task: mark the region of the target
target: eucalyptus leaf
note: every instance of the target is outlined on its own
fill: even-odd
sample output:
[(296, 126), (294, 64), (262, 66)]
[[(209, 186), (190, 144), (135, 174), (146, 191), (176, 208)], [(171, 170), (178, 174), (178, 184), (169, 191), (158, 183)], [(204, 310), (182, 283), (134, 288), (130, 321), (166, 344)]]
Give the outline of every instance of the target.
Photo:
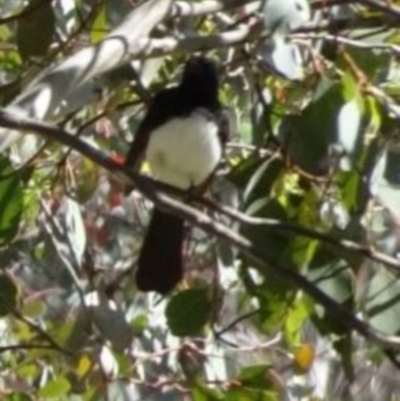
[(183, 336), (198, 335), (204, 327), (210, 316), (212, 306), (209, 299), (207, 289), (191, 289), (179, 293), (170, 300), (166, 309), (166, 314), (168, 326), (173, 334), (177, 336)]
[(32, 57), (44, 57), (48, 51), (49, 47), (52, 42), (55, 31), (55, 14), (51, 2), (45, 2), (38, 0), (32, 0), (26, 8), (24, 16), (18, 19), (17, 38), (18, 49), (23, 59), (27, 60)]

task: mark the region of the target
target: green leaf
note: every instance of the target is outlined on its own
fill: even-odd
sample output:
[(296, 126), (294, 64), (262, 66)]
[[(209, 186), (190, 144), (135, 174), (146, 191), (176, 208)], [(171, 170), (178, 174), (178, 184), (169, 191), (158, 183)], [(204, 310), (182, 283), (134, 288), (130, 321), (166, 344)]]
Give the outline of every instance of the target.
[(64, 377), (61, 376), (47, 383), (39, 390), (38, 394), (40, 397), (47, 398), (53, 398), (62, 396), (67, 394), (70, 390), (71, 386), (68, 380)]
[(190, 289), (179, 293), (172, 298), (168, 304), (166, 310), (166, 315), (168, 323), (168, 326), (173, 334), (177, 336), (185, 336), (198, 335), (207, 322), (210, 315), (212, 305), (208, 297), (207, 289)]
[(336, 141), (336, 125), (338, 113), (343, 104), (343, 99), (340, 85), (335, 84), (329, 81), (322, 81), (320, 85), (317, 89), (319, 93), (312, 103), (298, 116), (290, 116), (284, 120), (281, 133), (281, 138), (289, 155), (301, 168), (310, 173), (317, 175), (326, 173), (328, 168), (327, 162), (328, 158), (329, 146)]
[(313, 303), (306, 297), (302, 297), (295, 300), (291, 306), (288, 312), (285, 322), (284, 332), (286, 341), (290, 344), (295, 345), (299, 344), (303, 333), (303, 328), (309, 317), (313, 311)]
[(41, 369), (36, 364), (32, 363), (27, 363), (17, 368), (15, 371), (18, 376), (19, 377), (25, 380), (28, 379), (35, 379), (41, 373)]
[(272, 366), (266, 365), (253, 365), (255, 366), (244, 367), (240, 372), (238, 378), (242, 384), (244, 386), (262, 389), (271, 386), (270, 381), (268, 377), (268, 373), (271, 367)]
[(281, 280), (280, 281), (272, 277), (266, 279), (265, 283), (258, 289), (257, 293), (260, 305), (260, 311), (259, 315), (262, 323), (262, 327), (263, 331), (270, 334), (275, 332), (277, 327), (279, 327), (283, 325), (287, 315), (288, 307), (295, 294), (296, 289)]
[(8, 159), (0, 156), (0, 235), (0, 245), (11, 241), (17, 233), (19, 224), (23, 209), (23, 196), (21, 179), (18, 173), (12, 167)]
[(369, 316), (371, 325), (377, 329), (389, 335), (393, 335), (400, 332), (400, 283), (397, 277), (385, 268), (380, 268), (372, 279), (369, 284), (365, 306), (367, 315)]
[(265, 138), (270, 128), (270, 110), (258, 103), (256, 103), (251, 110), (253, 126), (252, 129), (252, 143), (256, 146), (263, 146), (265, 143)]
[(345, 261), (338, 258), (329, 252), (321, 250), (316, 256), (312, 263), (308, 276), (309, 280), (314, 283), (314, 285), (338, 302), (343, 303), (349, 300), (352, 295), (352, 282), (351, 273), (348, 265)]
[(32, 0), (24, 11), (24, 17), (18, 18), (17, 35), (17, 45), (22, 58), (26, 60), (32, 57), (42, 57), (46, 55), (52, 41), (55, 30), (55, 17), (51, 2), (39, 0)]
[(224, 398), (223, 397), (220, 391), (213, 389), (207, 387), (203, 385), (197, 385), (197, 386), (193, 388), (192, 393), (193, 401), (220, 401)]
[(80, 203), (82, 204), (86, 202), (93, 196), (94, 192), (98, 189), (99, 181), (100, 171), (97, 165), (87, 158), (83, 158), (79, 163), (78, 167), (79, 169), (79, 174), (76, 179), (77, 181), (76, 195)]
[(338, 184), (341, 189), (342, 200), (349, 211), (355, 210), (361, 203), (362, 199), (360, 199), (361, 193), (360, 187), (362, 184), (363, 177), (357, 172), (353, 171), (346, 172), (342, 172), (337, 176)]
[[(352, 282), (352, 275), (347, 262), (338, 258), (326, 251), (320, 251), (313, 262), (313, 265), (308, 273), (308, 279), (317, 287), (330, 297), (337, 302), (351, 307), (353, 301)], [(322, 313), (314, 317), (314, 321), (319, 328), (322, 334), (334, 333), (339, 335), (347, 333), (348, 329), (344, 323), (337, 319), (336, 315), (331, 313), (329, 309), (324, 309)]]
[[(241, 234), (250, 240), (252, 243), (259, 251), (261, 253), (267, 257), (273, 257), (278, 259), (282, 257), (287, 263), (291, 263), (290, 256), (287, 252), (289, 241), (293, 238), (292, 234), (282, 231), (277, 231), (275, 227), (251, 225), (242, 225), (241, 230)], [(274, 219), (278, 221), (287, 221), (288, 219), (286, 211), (282, 205), (276, 200), (269, 200), (266, 198), (260, 198), (249, 205), (245, 212), (251, 216)]]
[(387, 152), (386, 165), (385, 164), (384, 179), (391, 185), (397, 185), (397, 191), (400, 184), (400, 173), (399, 175), (400, 167), (400, 152), (396, 149), (391, 149), (389, 148)]
[(43, 315), (46, 311), (46, 305), (42, 300), (38, 299), (34, 299), (28, 301), (24, 303), (22, 310), (22, 314), (27, 317), (32, 318), (37, 318)]
[(98, 13), (93, 23), (90, 31), (90, 35), (92, 43), (95, 44), (102, 40), (107, 33), (107, 24), (106, 11), (104, 5)]
[(266, 197), (271, 191), (273, 185), (283, 170), (285, 166), (282, 160), (276, 158), (271, 160), (262, 160), (251, 158), (247, 158), (234, 168), (232, 173), (230, 174), (229, 179), (240, 188), (244, 188), (244, 197), (247, 204), (257, 199)]
[(359, 108), (363, 109), (363, 105), (362, 98), (360, 93), (359, 84), (355, 79), (351, 73), (345, 73), (342, 78), (342, 90), (343, 96), (346, 102), (348, 102), (354, 99), (356, 99), (359, 104)]
[(353, 339), (351, 333), (346, 333), (346, 335), (340, 337), (334, 340), (333, 343), (334, 348), (338, 353), (341, 357), (341, 363), (344, 371), (349, 382), (353, 382), (355, 378), (354, 376), (353, 355)]
[[(377, 83), (381, 83), (382, 77), (386, 75), (391, 65), (391, 56), (389, 52), (382, 53), (382, 52), (369, 51), (367, 52), (363, 49), (354, 47), (350, 47), (346, 49), (346, 50), (360, 70), (367, 74), (369, 81), (373, 84)], [(348, 69), (347, 61), (340, 60), (337, 65), (338, 68)]]
[(4, 316), (11, 312), (15, 308), (17, 300), (18, 290), (14, 283), (6, 274), (2, 273), (0, 276), (0, 316)]
[(15, 47), (13, 40), (14, 34), (11, 30), (11, 26), (1, 25), (0, 28), (0, 41), (5, 50), (0, 52), (0, 68), (3, 73), (11, 73), (13, 79), (9, 81), (10, 75), (8, 74), (5, 75), (1, 82), (0, 91), (0, 101), (2, 105), (8, 104), (20, 92), (21, 78), (17, 78), (15, 75), (21, 66), (22, 61), (19, 53)]
[(273, 391), (259, 390), (250, 389), (239, 387), (234, 388), (230, 388), (227, 393), (223, 400), (224, 401), (276, 401), (280, 399), (277, 394)]
[[(21, 81), (20, 79), (16, 79), (12, 81), (4, 84), (5, 85), (0, 85), (0, 103), (1, 105), (5, 105), (12, 101), (20, 92), (21, 90)], [(7, 63), (3, 61), (4, 55), (0, 54), (0, 68), (4, 68)]]
[(145, 330), (148, 325), (149, 321), (149, 317), (148, 316), (144, 314), (140, 314), (133, 319), (130, 324), (131, 327), (136, 334), (140, 334), (141, 333)]
[(22, 393), (15, 393), (5, 396), (4, 401), (31, 401), (34, 399), (32, 398), (26, 394)]

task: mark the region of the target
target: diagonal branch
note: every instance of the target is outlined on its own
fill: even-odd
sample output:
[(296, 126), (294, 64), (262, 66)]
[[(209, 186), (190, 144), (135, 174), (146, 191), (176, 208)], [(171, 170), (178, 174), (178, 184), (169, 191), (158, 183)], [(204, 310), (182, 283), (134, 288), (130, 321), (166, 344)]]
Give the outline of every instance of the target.
[(133, 182), (136, 188), (159, 207), (165, 209), (198, 227), (202, 228), (207, 233), (220, 238), (244, 253), (258, 270), (266, 277), (272, 275), (304, 291), (331, 313), (348, 328), (356, 331), (371, 342), (385, 350), (389, 349), (400, 350), (400, 337), (388, 336), (374, 328), (364, 321), (354, 315), (345, 307), (332, 299), (303, 276), (283, 265), (258, 249), (246, 238), (220, 223), (215, 221), (207, 215), (167, 194), (154, 180), (134, 173), (108, 157), (103, 153), (88, 144), (66, 132), (50, 125), (36, 122), (31, 119), (21, 119), (3, 110), (0, 110), (0, 125), (5, 127), (19, 130), (23, 132), (33, 131), (47, 139), (56, 141), (72, 148), (102, 167), (126, 181)]
[[(9, 109), (19, 113), (21, 117), (30, 117), (42, 120), (51, 115), (64, 99), (78, 88), (92, 79), (132, 59), (134, 55), (141, 51), (143, 44), (141, 40), (149, 35), (153, 28), (167, 16), (173, 0), (149, 0), (134, 9), (116, 29), (106, 36), (104, 40), (94, 46), (87, 47), (76, 53), (57, 66), (48, 68), (21, 93), (10, 105)], [(19, 138), (19, 134), (15, 131), (4, 130), (0, 132), (0, 150), (4, 150)]]
[[(161, 21), (178, 16), (186, 16), (203, 15), (241, 6), (253, 2), (249, 0), (216, 0), (199, 3), (190, 3), (181, 1), (175, 2), (171, 0), (148, 0), (135, 7), (119, 26), (111, 32), (98, 44), (83, 49), (74, 54), (55, 67), (51, 66), (44, 71), (9, 105), (9, 109), (19, 113), (21, 117), (28, 117), (43, 120), (50, 116), (68, 96), (94, 78), (114, 69), (119, 66), (143, 54), (149, 54), (148, 48), (152, 48), (150, 33)], [(20, 137), (16, 131), (0, 130), (0, 151), (5, 150)]]
[(393, 268), (400, 272), (400, 260), (396, 258), (375, 250), (366, 245), (355, 242), (350, 240), (337, 237), (322, 231), (301, 226), (295, 223), (283, 221), (271, 218), (264, 218), (249, 216), (227, 206), (218, 204), (209, 199), (203, 198), (198, 200), (199, 204), (207, 207), (212, 210), (224, 215), (239, 223), (248, 225), (269, 227), (279, 231), (284, 231), (318, 240), (337, 248), (350, 252), (356, 253), (363, 257)]

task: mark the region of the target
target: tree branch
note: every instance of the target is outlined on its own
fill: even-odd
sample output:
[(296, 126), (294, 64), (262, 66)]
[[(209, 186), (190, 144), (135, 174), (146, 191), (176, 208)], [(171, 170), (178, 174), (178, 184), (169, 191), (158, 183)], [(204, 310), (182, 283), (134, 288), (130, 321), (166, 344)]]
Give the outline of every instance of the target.
[(248, 0), (209, 0), (199, 3), (195, 2), (181, 1), (175, 1), (169, 14), (169, 18), (178, 16), (183, 17), (191, 16), (189, 17), (205, 15), (222, 11), (227, 11), (231, 9), (236, 8), (252, 3), (260, 5), (262, 1)]
[[(164, 55), (177, 51), (184, 51), (189, 52), (238, 45), (247, 41), (264, 39), (266, 35), (244, 23), (224, 32), (207, 36), (171, 37), (160, 39), (150, 39), (150, 33), (158, 23), (169, 18), (180, 16), (190, 16), (203, 15), (239, 7), (254, 2), (247, 0), (212, 0), (199, 3), (174, 2), (170, 0), (149, 0), (142, 3), (131, 12), (120, 25), (109, 34), (98, 44), (83, 49), (65, 60), (56, 67), (52, 66), (47, 69), (22, 92), (9, 106), (10, 111), (19, 113), (21, 117), (29, 117), (41, 120), (48, 118), (60, 104), (62, 100), (67, 100), (72, 93), (92, 79), (109, 71), (135, 58), (154, 57)], [(0, 130), (0, 152), (6, 149), (20, 137), (16, 131)], [(305, 32), (323, 31), (334, 25), (347, 26), (346, 22), (328, 23), (305, 27), (298, 31)], [(351, 20), (353, 28), (367, 21), (370, 25), (372, 18), (363, 18), (358, 22)], [(379, 22), (387, 23), (378, 15)], [(372, 2), (376, 5), (373, 0), (359, 0)]]
[(291, 222), (287, 222), (271, 218), (264, 218), (254, 217), (244, 214), (226, 206), (218, 204), (209, 199), (202, 198), (198, 200), (199, 204), (203, 205), (228, 217), (237, 222), (248, 225), (263, 226), (273, 228), (278, 231), (284, 231), (291, 232), (295, 234), (318, 240), (346, 251), (356, 253), (363, 257), (396, 269), (400, 270), (400, 260), (373, 249), (366, 245), (342, 238), (338, 238), (332, 235), (316, 229), (311, 229)]
[(245, 254), (262, 275), (266, 277), (272, 275), (304, 291), (313, 298), (347, 327), (356, 331), (368, 340), (381, 348), (400, 350), (400, 337), (385, 335), (354, 315), (346, 308), (332, 299), (303, 276), (283, 265), (258, 249), (246, 238), (194, 208), (170, 196), (156, 181), (132, 172), (111, 159), (103, 153), (76, 137), (50, 125), (36, 122), (31, 119), (22, 119), (0, 109), (0, 125), (8, 128), (17, 129), (25, 132), (31, 130), (47, 139), (53, 140), (73, 148), (81, 154), (122, 179), (133, 183), (137, 189), (160, 208), (167, 210), (196, 226), (201, 228), (207, 233), (224, 240)]
[[(126, 17), (124, 21), (103, 40), (95, 46), (87, 47), (76, 53), (57, 66), (48, 68), (21, 93), (8, 107), (22, 117), (30, 117), (42, 120), (48, 116), (75, 90), (95, 77), (104, 73), (126, 62), (142, 51), (141, 39), (148, 36), (154, 27), (168, 15), (173, 0), (149, 0), (136, 8)], [(0, 134), (0, 151), (4, 150), (19, 138), (19, 134), (14, 131), (2, 130)]]
[(73, 355), (73, 352), (64, 348), (57, 343), (47, 332), (24, 316), (19, 312), (16, 309), (13, 313), (14, 316), (28, 326), (42, 338), (50, 344), (50, 347), (64, 354), (69, 355)]

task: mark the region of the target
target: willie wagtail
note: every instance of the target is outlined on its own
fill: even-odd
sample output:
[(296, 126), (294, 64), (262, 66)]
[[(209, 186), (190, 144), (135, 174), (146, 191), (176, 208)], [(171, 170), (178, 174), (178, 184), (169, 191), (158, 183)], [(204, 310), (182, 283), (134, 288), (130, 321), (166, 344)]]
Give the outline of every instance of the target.
[[(211, 178), (222, 156), (225, 143), (228, 137), (228, 123), (226, 114), (218, 99), (218, 78), (214, 63), (203, 57), (192, 57), (185, 65), (182, 78), (178, 86), (160, 90), (153, 99), (144, 118), (139, 126), (127, 157), (126, 165), (135, 169), (144, 157), (149, 163), (153, 176), (159, 181), (184, 190), (200, 188), (204, 190), (205, 185)], [(182, 247), (184, 236), (184, 222), (181, 218), (155, 208), (139, 256), (136, 277), (137, 287), (143, 291), (154, 291), (164, 294), (172, 290), (183, 277)]]

